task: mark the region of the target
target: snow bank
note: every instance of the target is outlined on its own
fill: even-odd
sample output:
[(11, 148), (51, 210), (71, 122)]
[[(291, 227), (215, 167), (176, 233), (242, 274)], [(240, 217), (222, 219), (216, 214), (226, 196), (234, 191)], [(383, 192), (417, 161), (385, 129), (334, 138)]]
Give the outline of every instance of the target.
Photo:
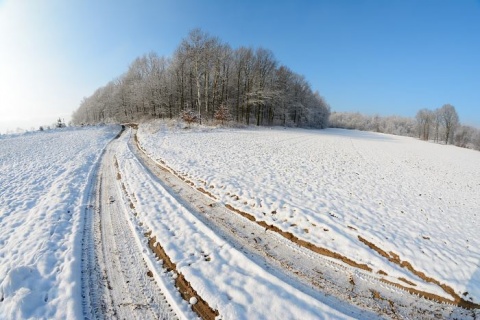
[(382, 271), (388, 273), (389, 277), (404, 285), (398, 278), (402, 278), (417, 284), (417, 288), (450, 298), (439, 286), (426, 283), (406, 269), (387, 261), (359, 240), (360, 236), (387, 252), (394, 252), (400, 260), (409, 262), (416, 270), (454, 288), (455, 292), (469, 301), (480, 302), (480, 238), (477, 233), (480, 222), (480, 152), (424, 142), (409, 138), (379, 134), (335, 129), (319, 131), (294, 129), (198, 130), (171, 129), (151, 124), (139, 128), (138, 136), (141, 144), (154, 159), (161, 160), (201, 188), (205, 188), (223, 203), (254, 215), (257, 220), (263, 220), (314, 244), (333, 250), (360, 263), (366, 263), (376, 272)]
[(118, 127), (93, 127), (80, 129), (66, 129), (32, 133), (2, 138), (0, 142), (0, 264), (0, 319), (38, 318), (82, 318), (80, 271), (81, 237), (82, 223), (81, 215), (86, 201), (84, 192), (89, 181), (92, 169), (97, 162), (103, 148), (119, 131)]

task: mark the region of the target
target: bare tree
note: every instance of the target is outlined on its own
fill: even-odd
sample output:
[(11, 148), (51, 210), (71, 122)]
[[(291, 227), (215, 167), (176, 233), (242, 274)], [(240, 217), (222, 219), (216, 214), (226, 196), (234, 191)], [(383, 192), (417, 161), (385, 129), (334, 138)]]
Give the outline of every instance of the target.
[(415, 118), (417, 122), (418, 126), (418, 130), (419, 138), (423, 139), (424, 140), (429, 140), (430, 128), (434, 118), (434, 116), (433, 112), (427, 109), (422, 109), (417, 112), (417, 113)]
[(454, 132), (459, 123), (459, 119), (455, 107), (449, 104), (446, 104), (441, 107), (439, 111), (442, 124), (443, 125), (445, 130), (444, 134), (444, 138), (445, 144), (447, 144), (453, 140), (453, 138)]
[(474, 141), (476, 132), (475, 128), (468, 126), (460, 125), (455, 132), (454, 139), (454, 144), (457, 146), (465, 148), (474, 148)]
[(283, 66), (279, 68), (272, 52), (262, 48), (255, 49), (243, 47), (233, 50), (226, 44), (198, 29), (194, 29), (182, 40), (171, 59), (160, 57), (153, 52), (137, 58), (132, 62), (126, 72), (82, 101), (72, 117), (72, 123), (76, 124), (108, 122), (140, 121), (144, 119), (160, 117), (179, 117), (185, 110), (194, 109), (200, 123), (203, 118), (214, 119), (219, 105), (227, 108), (237, 122), (243, 122), (248, 125), (253, 118), (257, 125), (285, 124), (289, 121), (296, 125), (311, 125), (323, 127), (328, 123), (329, 107), (319, 94), (314, 94), (310, 86), (303, 76), (297, 74)]
[(432, 114), (433, 119), (434, 131), (434, 140), (437, 144), (439, 142), (440, 136), (440, 132), (442, 120), (441, 116), (440, 109), (435, 109)]

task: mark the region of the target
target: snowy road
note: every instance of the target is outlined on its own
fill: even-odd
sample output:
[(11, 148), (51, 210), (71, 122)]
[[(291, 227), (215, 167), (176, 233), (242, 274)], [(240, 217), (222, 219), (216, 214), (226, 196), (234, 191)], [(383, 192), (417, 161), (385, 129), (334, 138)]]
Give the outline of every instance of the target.
[[(265, 211), (265, 201), (250, 203), (244, 194), (253, 191), (259, 194), (272, 195), (265, 183), (250, 179), (253, 184), (234, 189), (223, 183), (208, 184), (209, 179), (235, 174), (235, 167), (245, 160), (264, 162), (258, 169), (249, 166), (245, 169), (258, 175), (270, 164), (269, 155), (253, 154), (251, 158), (241, 158), (242, 152), (262, 139), (285, 138), (289, 150), (297, 146), (296, 133), (302, 134), (301, 140), (331, 152), (343, 145), (344, 158), (355, 157), (362, 148), (351, 151), (352, 140), (333, 135), (329, 131), (304, 139), (309, 132), (299, 130), (285, 131), (263, 130), (199, 134), (189, 132), (150, 134), (138, 132), (146, 153), (137, 149), (133, 132), (129, 130), (109, 144), (119, 128), (102, 126), (50, 131), (0, 138), (0, 319), (54, 319), (167, 318), (192, 319), (198, 316), (208, 319), (248, 319), (443, 318), (471, 319), (480, 317), (480, 308), (467, 310), (450, 304), (435, 303), (391, 285), (388, 281), (415, 281), (408, 290), (436, 290), (450, 299), (457, 294), (442, 287), (414, 275), (402, 280), (394, 272), (400, 270), (405, 274), (414, 269), (410, 264), (401, 270), (393, 257), (385, 257), (381, 268), (389, 274), (377, 272), (374, 264), (369, 262), (372, 272), (360, 264), (366, 261), (378, 261), (386, 252), (376, 248), (366, 227), (377, 227), (375, 223), (353, 224), (341, 211), (315, 218), (308, 210), (308, 203), (287, 222), (279, 219), (282, 211)], [(476, 224), (458, 218), (457, 227), (464, 229), (469, 244), (466, 251), (454, 252), (471, 258), (448, 275), (460, 279), (467, 272), (477, 251), (478, 237), (470, 236)], [(391, 153), (418, 144), (397, 138), (393, 144), (348, 133), (359, 143), (371, 143), (370, 149), (392, 147)], [(343, 251), (327, 244), (340, 242), (338, 236), (351, 234), (356, 237), (349, 239), (365, 252), (358, 257), (358, 251)], [(295, 201), (299, 197), (293, 183), (278, 186), (279, 200), (286, 201), (289, 192)], [(428, 235), (420, 240), (434, 249), (441, 249), (429, 224), (423, 224)], [(333, 172), (350, 167), (337, 162), (325, 163), (325, 179)], [(445, 149), (473, 163), (477, 153)], [(198, 165), (210, 155), (201, 151), (206, 147), (219, 152), (210, 164)], [(185, 173), (187, 169), (207, 170), (212, 176), (200, 174), (196, 177)], [(460, 241), (456, 232), (445, 233), (445, 240), (454, 243)], [(469, 288), (478, 288), (478, 271), (470, 276)], [(393, 223), (398, 231), (405, 227), (387, 214), (384, 223)], [(223, 182), (238, 183), (249, 178), (239, 174)], [(244, 147), (237, 147), (239, 135), (254, 135), (256, 139), (243, 139)], [(363, 153), (365, 168), (378, 157)], [(180, 153), (165, 159), (178, 146), (178, 151), (191, 153), (186, 157)], [(309, 230), (295, 226), (306, 223), (305, 218), (311, 218)], [(475, 182), (475, 176), (462, 174), (466, 183)], [(436, 263), (439, 275), (446, 273), (442, 264)], [(179, 168), (171, 164), (182, 159), (186, 161)], [(312, 172), (298, 169), (294, 177)], [(475, 197), (463, 206), (475, 207)], [(467, 211), (465, 215), (474, 219), (476, 211)], [(212, 165), (225, 165), (226, 169), (212, 169)], [(298, 154), (288, 151), (280, 159)], [(371, 219), (365, 212), (357, 218)], [(287, 172), (279, 163), (277, 172)], [(472, 300), (470, 291), (461, 295)], [(323, 191), (335, 190), (331, 185)], [(313, 218), (326, 220), (320, 224)], [(395, 253), (404, 249), (396, 246)], [(464, 172), (463, 166), (454, 170)], [(227, 161), (238, 161), (231, 166)], [(169, 143), (174, 138), (181, 141)]]
[(84, 284), (85, 314), (87, 318), (150, 319), (178, 319), (160, 288), (155, 282), (152, 271), (148, 267), (144, 259), (141, 247), (136, 246), (137, 240), (129, 225), (126, 215), (127, 211), (118, 182), (114, 151), (117, 141), (113, 141), (108, 147), (101, 163), (97, 183), (93, 193), (94, 203), (88, 210), (84, 246)]
[[(91, 226), (90, 232), (85, 232), (84, 269), (96, 272), (86, 272), (84, 293), (86, 316), (96, 318), (162, 318), (176, 314), (180, 318), (194, 318), (195, 314), (190, 310), (205, 300), (214, 313), (223, 319), (234, 319), (269, 318), (281, 315), (286, 319), (301, 318), (305, 319), (330, 318), (334, 319), (361, 318), (372, 318), (373, 314), (366, 312), (335, 299), (320, 299), (306, 286), (281, 277), (281, 273), (268, 271), (268, 266), (256, 263), (249, 252), (242, 252), (236, 248), (234, 239), (218, 237), (215, 225), (206, 225), (193, 213), (194, 209), (186, 202), (171, 195), (157, 177), (151, 174), (150, 170), (141, 163), (128, 144), (130, 134), (126, 134), (108, 146), (99, 171), (96, 190), (92, 191), (96, 199), (89, 210), (93, 221), (87, 221), (86, 226)], [(147, 249), (147, 233), (161, 245), (176, 269), (172, 271), (155, 260), (151, 251)], [(176, 278), (183, 278), (195, 294), (186, 301), (180, 299)], [(94, 236), (88, 240), (88, 233)]]
[[(237, 319), (265, 319), (281, 317), (285, 319), (350, 318), (367, 319), (384, 318), (425, 318), (426, 314), (444, 318), (466, 317), (474, 314), (450, 305), (444, 305), (412, 295), (383, 281), (380, 275), (354, 267), (348, 259), (344, 261), (313, 252), (306, 246), (299, 245), (273, 229), (267, 229), (256, 221), (230, 209), (206, 190), (197, 187), (164, 164), (153, 160), (137, 146), (133, 129), (128, 131), (108, 146), (99, 168), (97, 183), (91, 191), (91, 205), (87, 208), (83, 256), (83, 291), (85, 316), (89, 318), (166, 319), (196, 317), (191, 308), (204, 318)], [(179, 278), (187, 284), (189, 293), (179, 292)], [(207, 306), (207, 317), (197, 311), (202, 303)], [(154, 246), (160, 248), (161, 254), (156, 257), (151, 250)], [(158, 256), (165, 260), (159, 263)]]

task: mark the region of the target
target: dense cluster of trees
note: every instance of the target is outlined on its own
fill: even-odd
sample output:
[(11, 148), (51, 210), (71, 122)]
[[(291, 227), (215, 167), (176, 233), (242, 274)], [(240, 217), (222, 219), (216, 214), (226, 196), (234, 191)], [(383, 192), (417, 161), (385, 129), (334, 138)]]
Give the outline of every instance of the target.
[(382, 117), (377, 115), (373, 116), (367, 116), (357, 113), (333, 112), (330, 117), (330, 126), (338, 128), (353, 129), (378, 132), (406, 136), (417, 137), (420, 139), (428, 141), (430, 140), (438, 143), (451, 144), (461, 147), (480, 150), (480, 129), (461, 124), (457, 113), (455, 107), (449, 104), (446, 104), (440, 108), (434, 110), (424, 109), (418, 111), (414, 119), (410, 118), (394, 116)]
[(433, 135), (433, 140), (436, 142), (443, 140), (445, 144), (453, 143), (455, 131), (459, 126), (460, 123), (458, 115), (454, 107), (449, 104), (447, 104), (436, 110), (422, 109), (417, 112), (416, 119), (418, 126), (418, 132), (419, 138), (426, 140), (430, 140), (432, 133)]
[(279, 124), (325, 128), (328, 124), (330, 108), (318, 92), (313, 92), (305, 78), (277, 62), (272, 52), (263, 48), (254, 49), (245, 47), (233, 49), (228, 45), (196, 28), (182, 41), (171, 58), (161, 57), (154, 53), (147, 54), (134, 60), (126, 72), (117, 79), (98, 89), (89, 97), (84, 99), (72, 117), (72, 124), (91, 124), (103, 122), (117, 122), (138, 121), (151, 118), (176, 118), (188, 113), (198, 121), (219, 119), (223, 121), (228, 118), (240, 123), (262, 125), (270, 125)]

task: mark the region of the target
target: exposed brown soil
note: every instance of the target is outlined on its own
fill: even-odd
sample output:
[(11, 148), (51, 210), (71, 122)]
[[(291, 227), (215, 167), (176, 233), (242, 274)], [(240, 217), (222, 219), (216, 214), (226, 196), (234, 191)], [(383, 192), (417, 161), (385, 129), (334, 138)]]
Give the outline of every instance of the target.
[[(175, 285), (178, 289), (183, 299), (189, 302), (190, 298), (195, 297), (198, 301), (191, 306), (193, 311), (202, 319), (212, 320), (216, 318), (219, 314), (217, 310), (213, 310), (204, 299), (200, 297), (196, 291), (192, 288), (190, 284), (180, 272), (176, 270), (176, 264), (172, 262), (159, 243), (156, 242), (156, 237), (151, 237), (151, 231), (145, 234), (145, 237), (147, 237), (149, 246), (158, 258), (163, 260), (164, 265), (168, 271), (173, 271), (177, 276), (175, 280)], [(121, 176), (117, 159), (115, 157), (115, 162), (114, 164), (117, 170), (117, 179), (121, 179)], [(129, 196), (128, 199), (130, 208), (134, 210), (136, 209)], [(122, 188), (125, 194), (127, 194), (127, 190), (122, 180), (121, 182)], [(146, 274), (151, 277), (154, 274), (150, 271)], [(135, 211), (133, 215), (138, 215)]]
[[(211, 198), (216, 200), (217, 199), (213, 194), (201, 187), (195, 187), (195, 183), (188, 179), (183, 175), (166, 165), (166, 164), (163, 160), (159, 160), (160, 164), (159, 166), (163, 171), (170, 172), (180, 179), (184, 182), (194, 187), (199, 191), (207, 195)], [(141, 146), (138, 140), (137, 134), (134, 134), (134, 139), (139, 150), (144, 150)], [(203, 181), (202, 181), (205, 185), (207, 183)], [(210, 186), (210, 188), (215, 188), (212, 186)]]
[(304, 240), (300, 239), (291, 233), (282, 230), (276, 226), (267, 224), (265, 221), (258, 221), (251, 215), (245, 212), (239, 210), (235, 208), (228, 204), (226, 204), (225, 207), (230, 210), (239, 214), (251, 221), (256, 223), (261, 226), (267, 230), (273, 231), (281, 235), (285, 238), (299, 245), (319, 254), (333, 258), (339, 260), (351, 266), (362, 269), (368, 271), (372, 271), (372, 269), (365, 264), (361, 264), (354, 261), (338, 253), (332, 251), (328, 249), (317, 246)]
[(416, 284), (410, 281), (409, 280), (402, 277), (399, 277), (398, 279), (412, 286), (417, 286)]
[(204, 189), (200, 187), (198, 187), (197, 190), (205, 194), (214, 199), (216, 199), (216, 197), (212, 194)]
[[(415, 270), (411, 264), (407, 261), (401, 261), (399, 256), (392, 252), (388, 253), (383, 250), (374, 244), (358, 235), (359, 240), (388, 260), (408, 270), (422, 279), (427, 282), (433, 283), (441, 287), (444, 291), (452, 296), (454, 300), (450, 300), (434, 294), (408, 287), (382, 278), (381, 281), (388, 284), (402, 289), (412, 294), (418, 295), (430, 300), (451, 304), (467, 309), (480, 309), (480, 305), (463, 299), (450, 287), (430, 277), (426, 276), (423, 272)], [(229, 204), (226, 204), (225, 207), (230, 210), (241, 215), (251, 221), (256, 223), (267, 230), (276, 232), (285, 238), (295, 243), (316, 253), (339, 260), (353, 267), (372, 272), (372, 269), (365, 264), (361, 264), (350, 259), (338, 253), (325, 248), (320, 247), (299, 238), (289, 232), (284, 231), (274, 225), (270, 225), (263, 221), (257, 221), (254, 216), (235, 208)], [(184, 176), (167, 166), (163, 160), (159, 160), (160, 164), (159, 166), (162, 170), (169, 171), (182, 180), (194, 187), (196, 185), (191, 181), (186, 179)], [(216, 199), (212, 194), (202, 188), (195, 188), (201, 192), (210, 196), (211, 198)], [(415, 286), (415, 284), (403, 278), (398, 279), (412, 286)], [(138, 148), (143, 151), (135, 133), (134, 138)], [(383, 275), (389, 275), (380, 269), (377, 273)], [(357, 231), (357, 229), (349, 225), (348, 228)], [(375, 293), (380, 294), (373, 290), (372, 293), (375, 298)], [(239, 200), (237, 195), (235, 200)], [(323, 231), (329, 231), (327, 228)]]
[(453, 300), (451, 300), (423, 291), (404, 286), (384, 279), (380, 279), (384, 282), (401, 288), (407, 291), (424, 297), (431, 300), (435, 300), (441, 302), (453, 304), (466, 309), (476, 309), (480, 308), (480, 305), (463, 299), (450, 286), (443, 284), (439, 281), (426, 275), (422, 272), (415, 269), (413, 267), (408, 261), (402, 261), (399, 256), (399, 255), (392, 252), (388, 253), (369, 241), (358, 235), (358, 239), (363, 243), (389, 261), (406, 269), (426, 282), (435, 284), (442, 288), (447, 293), (452, 296)]
[[(263, 227), (266, 231), (268, 230), (276, 232), (291, 241), (316, 253), (339, 260), (351, 266), (371, 272), (373, 270), (365, 264), (358, 263), (342, 255), (325, 248), (320, 247), (299, 238), (289, 232), (284, 231), (274, 225), (270, 225), (263, 221), (258, 221), (251, 215), (235, 208), (228, 204), (224, 206), (230, 210), (239, 214), (253, 222), (254, 222)], [(165, 170), (166, 169), (183, 181), (194, 187), (194, 183), (186, 179), (185, 177), (166, 165), (166, 164), (163, 160), (159, 160), (160, 164), (159, 167)], [(216, 198), (213, 194), (198, 186), (196, 189), (216, 200)], [(137, 147), (141, 150), (143, 150), (139, 142), (136, 133), (134, 137)], [(234, 197), (238, 200), (238, 196)]]
[(379, 299), (383, 299), (378, 291), (372, 289), (370, 290), (372, 293), (373, 298), (377, 299), (381, 300)]
[[(210, 319), (212, 320), (219, 315), (218, 311), (211, 308), (206, 301), (201, 298), (196, 291), (192, 288), (190, 284), (180, 272), (176, 268), (176, 264), (172, 262), (160, 244), (156, 242), (156, 237), (148, 237), (148, 243), (150, 248), (155, 254), (158, 258), (163, 260), (163, 264), (165, 268), (169, 271), (173, 271), (177, 274), (177, 278), (175, 280), (175, 285), (178, 289), (181, 295), (184, 300), (189, 301), (193, 297), (197, 298), (197, 303), (192, 305), (192, 310), (196, 313), (203, 319)], [(149, 232), (148, 236), (151, 234)]]
[(390, 311), (392, 318), (397, 319), (402, 319), (397, 316), (396, 315), (394, 302), (381, 296), (381, 294), (377, 291), (373, 289), (370, 289), (372, 296), (374, 299), (387, 302), (390, 308)]
[(126, 123), (123, 125), (130, 127), (134, 129), (138, 129), (138, 124), (136, 123)]

